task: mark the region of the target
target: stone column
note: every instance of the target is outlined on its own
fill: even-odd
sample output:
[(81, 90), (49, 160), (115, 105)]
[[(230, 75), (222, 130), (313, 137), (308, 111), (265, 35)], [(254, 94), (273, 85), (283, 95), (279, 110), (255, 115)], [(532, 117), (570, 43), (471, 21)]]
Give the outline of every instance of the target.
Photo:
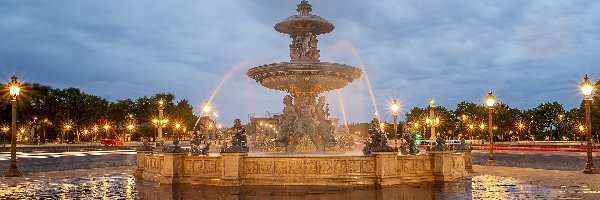
[(221, 154), (223, 162), (222, 179), (232, 185), (239, 185), (240, 183), (241, 178), (243, 174), (243, 157), (247, 156), (249, 154), (245, 153), (236, 153), (222, 152)]
[(397, 180), (397, 156), (398, 152), (371, 152), (375, 157), (375, 163), (376, 184), (381, 185), (393, 185), (396, 178)]
[(431, 162), (433, 165), (433, 174), (436, 180), (447, 181), (452, 181), (457, 179), (466, 175), (467, 173), (464, 166), (463, 167), (464, 160), (461, 155), (453, 154), (453, 151), (429, 151), (427, 152), (431, 157)]
[(182, 178), (183, 172), (183, 160), (187, 153), (163, 153), (163, 159), (164, 157), (163, 166), (162, 177), (159, 182), (165, 184), (176, 184), (180, 182)]
[(474, 173), (474, 171), (472, 165), (472, 158), (471, 154), (472, 150), (456, 150), (459, 152), (462, 154), (463, 154), (463, 158), (464, 162), (465, 170), (470, 173)]
[(134, 173), (134, 176), (139, 177), (141, 177), (144, 171), (146, 163), (146, 154), (153, 152), (151, 151), (137, 151), (137, 164), (136, 169)]

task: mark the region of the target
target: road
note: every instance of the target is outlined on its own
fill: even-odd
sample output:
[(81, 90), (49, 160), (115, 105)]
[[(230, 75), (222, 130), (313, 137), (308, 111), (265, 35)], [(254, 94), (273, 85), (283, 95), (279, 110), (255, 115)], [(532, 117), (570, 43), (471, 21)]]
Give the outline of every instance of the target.
[[(573, 171), (579, 171), (584, 169), (587, 157), (585, 152), (554, 151), (525, 151), (507, 150), (495, 151), (494, 153), (494, 158), (499, 166), (500, 166), (543, 169)], [(473, 164), (478, 165), (483, 165), (487, 160), (490, 152), (486, 150), (474, 150), (472, 154), (473, 156)], [(594, 151), (593, 158), (597, 168), (600, 166), (600, 153)]]
[[(31, 172), (43, 172), (76, 169), (83, 169), (107, 167), (120, 166), (130, 166), (135, 165), (136, 153), (134, 150), (112, 150), (110, 151), (92, 151), (70, 152), (62, 152), (58, 153), (50, 152), (29, 152), (25, 153), (19, 152), (17, 154), (17, 164), (19, 171), (24, 173)], [(4, 174), (9, 167), (10, 153), (8, 152), (0, 152), (0, 174)]]

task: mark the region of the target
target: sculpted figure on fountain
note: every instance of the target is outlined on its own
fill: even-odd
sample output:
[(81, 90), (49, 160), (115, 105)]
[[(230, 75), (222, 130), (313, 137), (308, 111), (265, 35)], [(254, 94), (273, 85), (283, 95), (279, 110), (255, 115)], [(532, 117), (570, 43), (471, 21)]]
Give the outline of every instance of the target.
[(368, 131), (371, 136), (371, 141), (367, 141), (364, 148), (363, 149), (363, 154), (366, 155), (370, 155), (372, 151), (373, 152), (390, 152), (399, 151), (397, 150), (399, 149), (388, 146), (387, 142), (387, 138), (385, 135), (384, 131), (379, 128), (380, 123), (378, 118), (374, 118), (371, 122), (370, 124), (370, 128)]
[(281, 124), (280, 122), (279, 127), (281, 132), (278, 137), (278, 141), (279, 140), (283, 142), (289, 142), (290, 140), (290, 132), (294, 133), (294, 125), (296, 121), (297, 117), (296, 109), (293, 103), (293, 99), (291, 95), (286, 95), (283, 100), (284, 106), (281, 119), (282, 119)]
[(222, 149), (221, 152), (249, 152), (249, 148), (246, 145), (247, 142), (246, 131), (243, 127), (240, 119), (235, 119), (234, 122), (234, 126), (232, 127), (234, 134), (234, 135), (231, 140), (232, 146)]

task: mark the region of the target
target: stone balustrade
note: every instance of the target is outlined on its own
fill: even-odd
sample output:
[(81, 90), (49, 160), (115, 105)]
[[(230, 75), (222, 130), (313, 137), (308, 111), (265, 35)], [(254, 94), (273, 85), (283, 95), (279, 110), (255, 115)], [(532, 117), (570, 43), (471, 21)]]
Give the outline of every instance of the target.
[(224, 153), (214, 156), (190, 156), (180, 153), (165, 153), (159, 154), (147, 152), (138, 152), (138, 167), (135, 174), (148, 180), (152, 180), (164, 184), (195, 184), (228, 186), (251, 185), (386, 185), (394, 185), (409, 182), (418, 182), (439, 180), (444, 181), (451, 181), (466, 175), (465, 160), (463, 154), (450, 151), (442, 151), (438, 152), (428, 152), (428, 155), (398, 155), (394, 152), (375, 152), (370, 156), (250, 156), (246, 153)]

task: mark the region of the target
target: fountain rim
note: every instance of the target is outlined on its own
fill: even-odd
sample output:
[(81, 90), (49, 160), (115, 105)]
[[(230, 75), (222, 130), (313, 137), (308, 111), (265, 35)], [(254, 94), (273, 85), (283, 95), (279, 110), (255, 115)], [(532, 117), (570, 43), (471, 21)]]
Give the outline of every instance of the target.
[(294, 27), (294, 24), (301, 23), (307, 23), (311, 22), (319, 25), (310, 32), (317, 35), (325, 34), (331, 32), (335, 29), (335, 25), (323, 18), (317, 15), (311, 14), (306, 15), (292, 15), (278, 23), (274, 25), (275, 30), (281, 33), (288, 34), (296, 34), (298, 31), (298, 29)]
[(249, 69), (246, 74), (249, 77), (258, 81), (260, 81), (254, 78), (258, 73), (271, 72), (301, 71), (307, 72), (314, 71), (333, 71), (338, 73), (349, 74), (353, 75), (353, 80), (359, 78), (362, 74), (362, 70), (347, 64), (336, 63), (330, 62), (281, 62), (275, 63), (265, 64), (255, 67)]

